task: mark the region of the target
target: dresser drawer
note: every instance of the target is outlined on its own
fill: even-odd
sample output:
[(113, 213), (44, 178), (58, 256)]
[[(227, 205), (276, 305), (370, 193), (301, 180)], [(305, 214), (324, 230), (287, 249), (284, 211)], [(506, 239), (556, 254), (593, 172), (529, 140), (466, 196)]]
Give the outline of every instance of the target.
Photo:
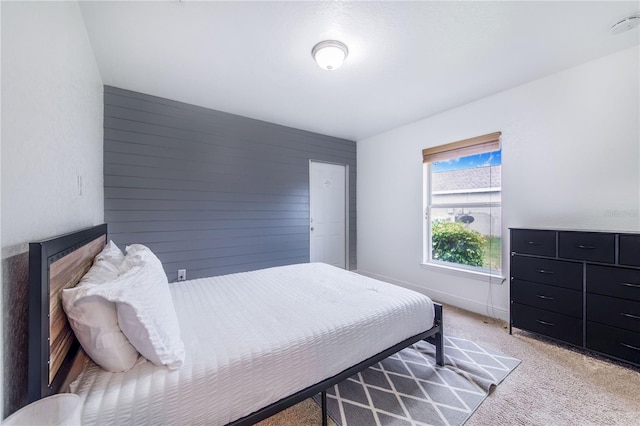
[(582, 290), (582, 264), (548, 259), (535, 258), (516, 255), (512, 255), (511, 260), (511, 276), (515, 279), (559, 286), (576, 290)]
[(632, 301), (594, 294), (587, 294), (587, 320), (596, 322), (640, 333), (640, 302)]
[(586, 278), (587, 288), (587, 292), (611, 296), (631, 300), (640, 301), (640, 270), (593, 265), (587, 265)]
[(640, 266), (640, 235), (619, 235), (619, 264), (623, 265), (636, 266)]
[(530, 307), (516, 303), (511, 303), (512, 326), (531, 331), (557, 339), (576, 345), (582, 345), (582, 320), (556, 313)]
[(587, 348), (638, 364), (640, 364), (640, 333), (636, 333), (588, 321), (586, 327), (586, 344)]
[(615, 235), (611, 234), (584, 232), (576, 232), (564, 231), (558, 233), (558, 247), (559, 257), (563, 258), (589, 261), (607, 263), (615, 263)]
[(512, 229), (511, 232), (511, 251), (516, 253), (555, 257), (556, 255), (556, 231), (536, 230)]
[(512, 280), (510, 289), (511, 293), (511, 300), (516, 303), (563, 314), (578, 318), (582, 318), (583, 314), (583, 295), (582, 291), (572, 290), (560, 287), (553, 286), (518, 280)]

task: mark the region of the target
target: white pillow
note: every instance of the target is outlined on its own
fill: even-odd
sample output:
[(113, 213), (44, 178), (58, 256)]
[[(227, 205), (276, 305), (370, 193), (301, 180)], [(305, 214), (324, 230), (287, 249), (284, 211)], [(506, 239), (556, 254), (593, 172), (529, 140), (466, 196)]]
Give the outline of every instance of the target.
[(99, 296), (91, 295), (92, 288), (115, 280), (118, 275), (118, 270), (112, 263), (105, 261), (95, 261), (94, 264), (76, 287), (63, 290), (62, 295), (63, 306), (70, 324), (78, 340), (88, 356), (104, 369), (111, 372), (117, 372), (126, 371), (133, 367), (138, 358), (138, 353), (119, 328), (115, 303), (106, 300)]
[(160, 261), (147, 247), (140, 245), (127, 246), (127, 255), (120, 266), (121, 274), (113, 281), (100, 286), (92, 287), (91, 292), (115, 303), (119, 327), (131, 343), (143, 356), (156, 365), (165, 365), (172, 369), (180, 367), (185, 358), (184, 346), (180, 336), (179, 326), (165, 272)]
[(117, 277), (119, 273), (118, 267), (107, 261), (103, 261), (95, 260), (92, 266), (89, 270), (81, 279), (77, 286), (88, 285), (96, 285), (111, 281)]
[(104, 248), (95, 258), (96, 261), (106, 261), (112, 264), (117, 267), (121, 264), (124, 258), (124, 254), (111, 239), (108, 244)]

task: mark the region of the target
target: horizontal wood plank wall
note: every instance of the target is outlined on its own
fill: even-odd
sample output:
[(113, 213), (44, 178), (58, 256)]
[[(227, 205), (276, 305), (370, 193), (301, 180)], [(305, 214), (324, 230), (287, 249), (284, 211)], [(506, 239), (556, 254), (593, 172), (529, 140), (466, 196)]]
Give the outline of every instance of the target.
[(309, 261), (309, 159), (349, 165), (349, 269), (356, 269), (356, 142), (313, 133), (113, 87), (104, 86), (104, 173), (105, 219), (109, 226), (109, 237), (124, 249), (125, 244), (140, 243), (149, 246), (163, 262), (169, 281), (176, 281), (178, 269), (186, 269), (190, 279)]

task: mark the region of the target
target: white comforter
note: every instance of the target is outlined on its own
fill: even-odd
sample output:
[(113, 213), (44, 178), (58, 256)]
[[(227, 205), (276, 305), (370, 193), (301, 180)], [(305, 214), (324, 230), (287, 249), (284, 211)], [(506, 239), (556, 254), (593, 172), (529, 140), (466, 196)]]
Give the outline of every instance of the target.
[(432, 327), (434, 313), (432, 301), (424, 295), (327, 265), (318, 263), (294, 265), (170, 284), (186, 352), (185, 364), (177, 371), (155, 366), (143, 358), (127, 373), (109, 373), (91, 363), (72, 385), (71, 390), (84, 398), (82, 424), (194, 424), (223, 425), (246, 415), (335, 374), (407, 338)]

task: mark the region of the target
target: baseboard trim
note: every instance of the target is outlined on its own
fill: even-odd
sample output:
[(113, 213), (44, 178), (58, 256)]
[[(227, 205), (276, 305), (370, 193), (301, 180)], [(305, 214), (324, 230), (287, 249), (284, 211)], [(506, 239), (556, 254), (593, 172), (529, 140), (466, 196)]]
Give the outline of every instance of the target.
[(353, 272), (376, 279), (394, 284), (426, 295), (436, 302), (440, 302), (464, 309), (472, 312), (506, 321), (509, 321), (509, 313), (507, 309), (496, 307), (492, 307), (480, 302), (437, 290), (422, 287), (412, 283), (396, 279), (386, 276), (358, 269)]

